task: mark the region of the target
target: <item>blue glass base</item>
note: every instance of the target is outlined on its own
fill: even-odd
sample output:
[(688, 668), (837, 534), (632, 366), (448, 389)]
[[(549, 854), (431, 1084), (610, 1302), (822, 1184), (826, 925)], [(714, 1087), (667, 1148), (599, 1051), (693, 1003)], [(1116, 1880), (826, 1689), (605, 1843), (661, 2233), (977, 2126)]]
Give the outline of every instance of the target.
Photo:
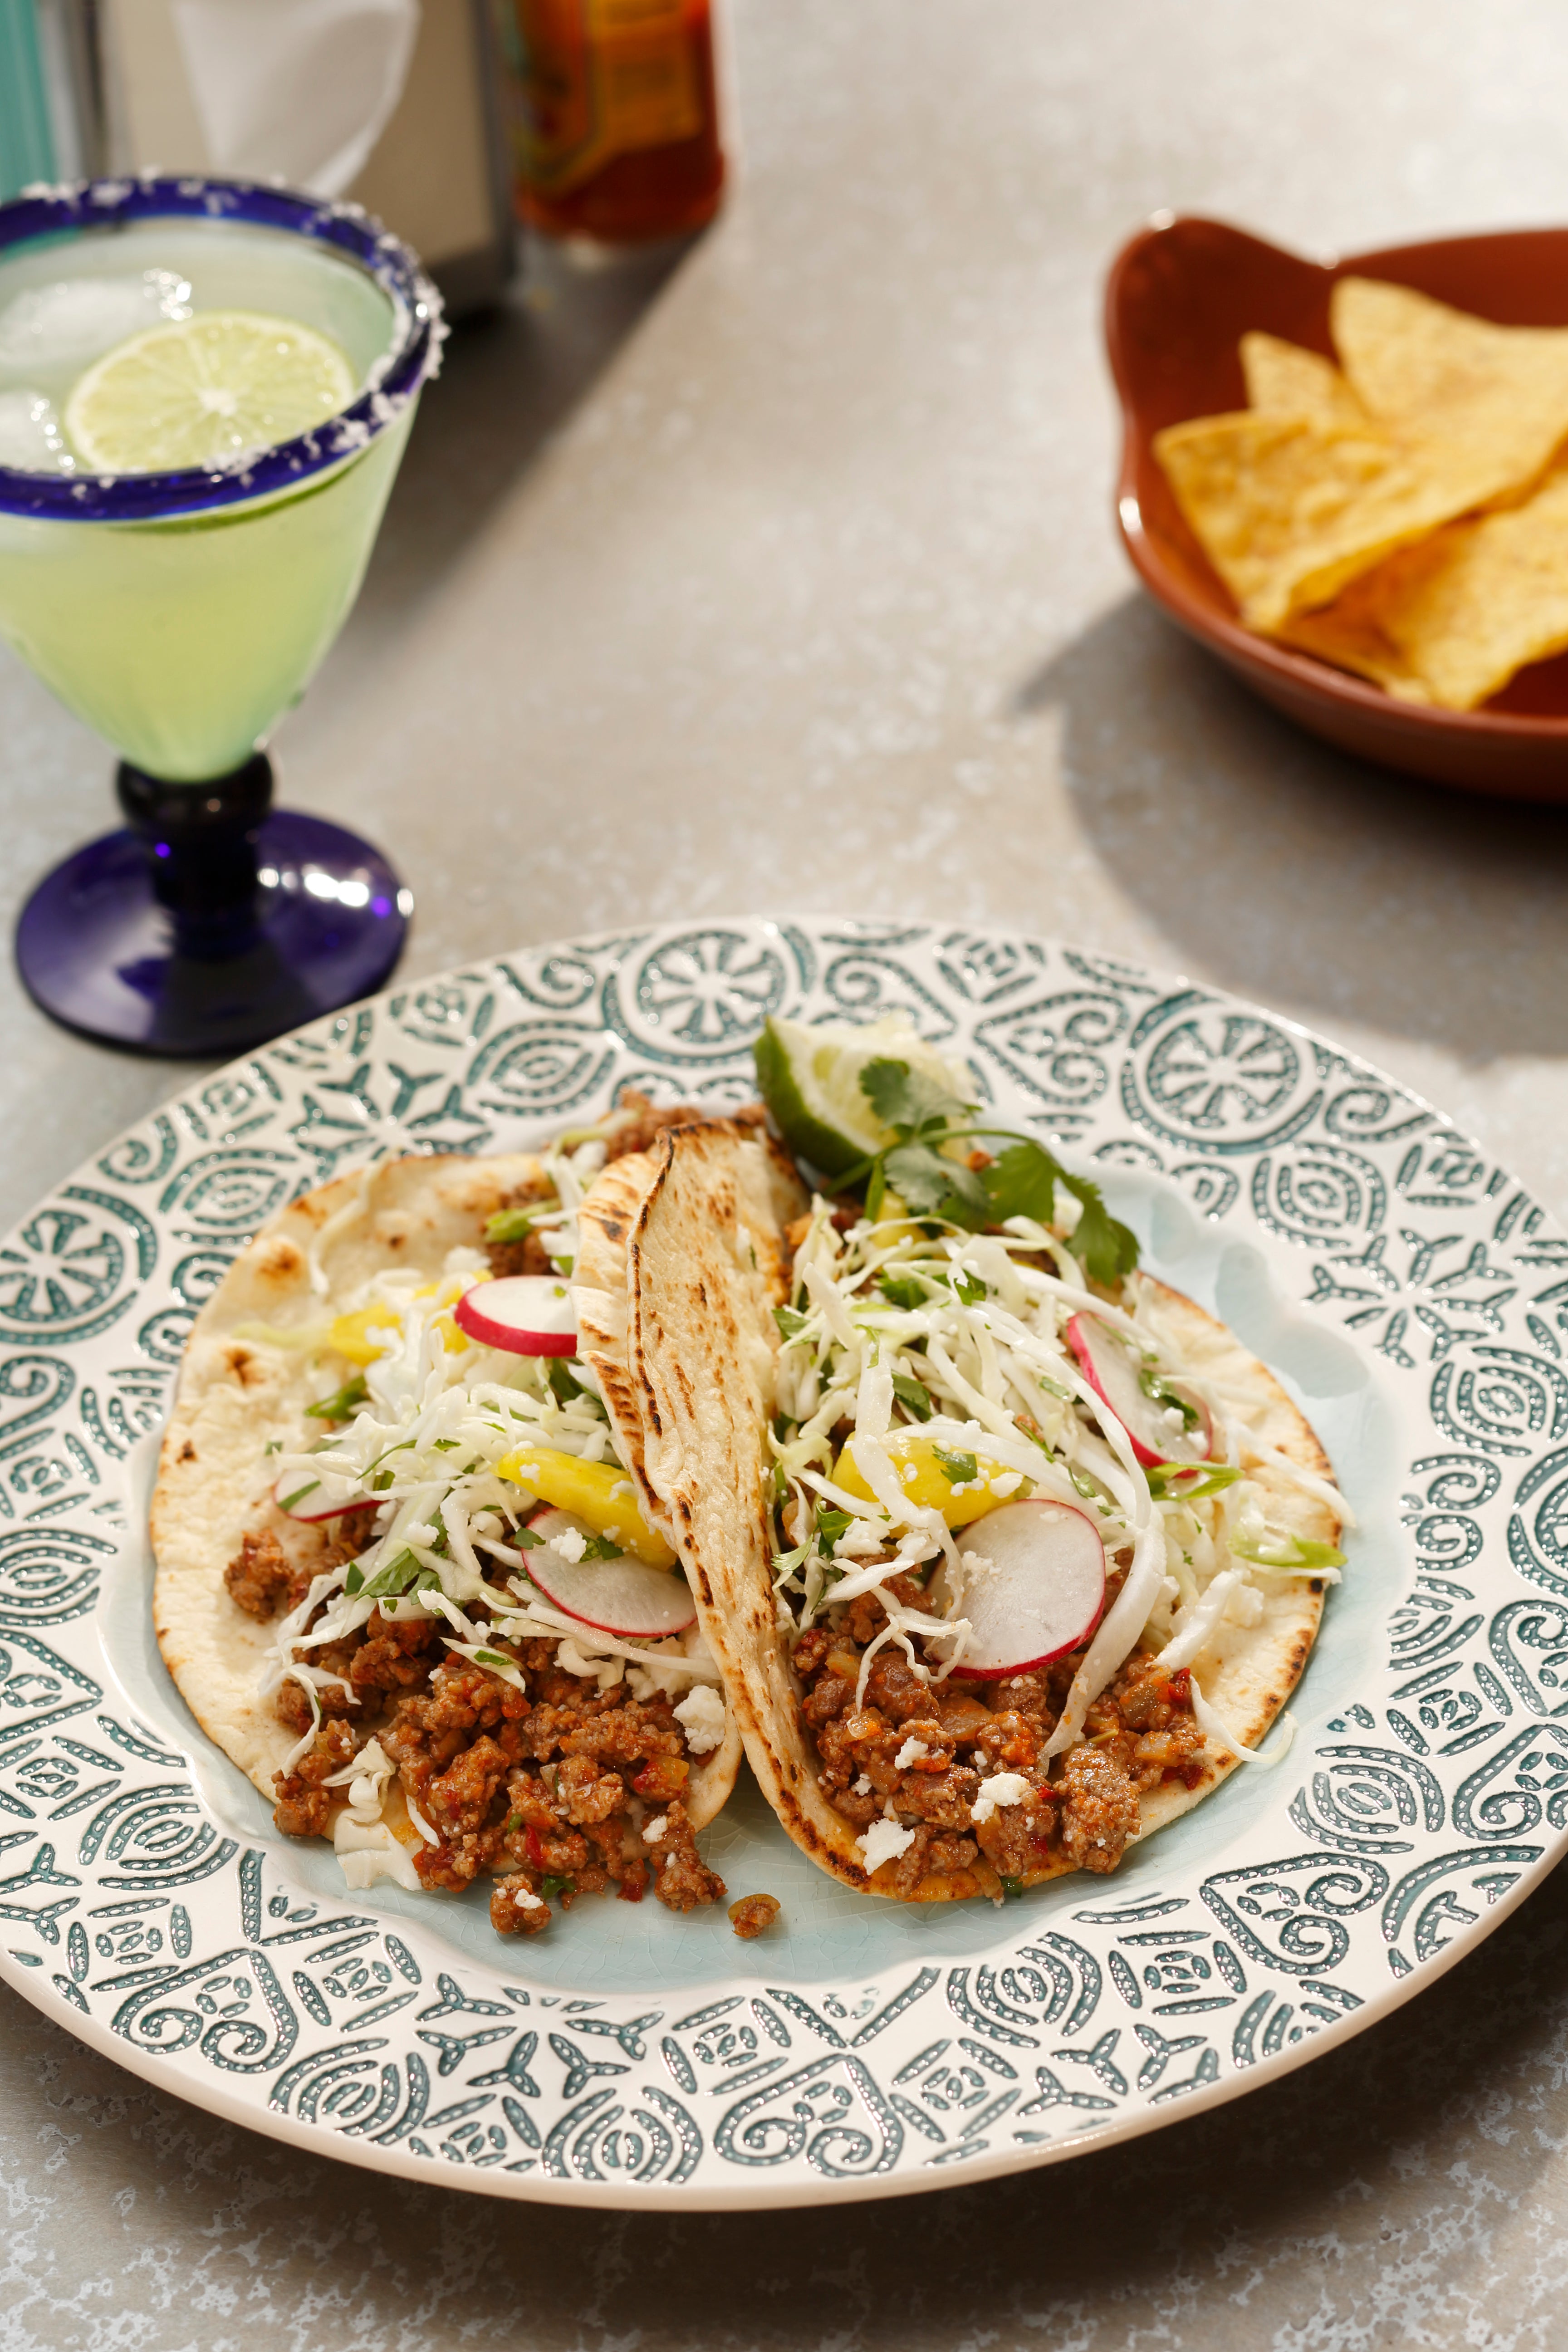
[[(382, 854), (347, 829), (307, 814), (273, 809), (247, 829), (246, 846), (254, 849), (255, 877), (228, 903), (171, 907), (166, 884), (170, 845), (150, 838), (155, 825), (106, 835), (73, 854), (40, 882), (22, 909), (15, 940), (18, 970), (30, 996), (47, 1013), (71, 1029), (112, 1045), (161, 1056), (226, 1058), (382, 988), (398, 962), (413, 899)], [(205, 787), (180, 788), (198, 799)]]

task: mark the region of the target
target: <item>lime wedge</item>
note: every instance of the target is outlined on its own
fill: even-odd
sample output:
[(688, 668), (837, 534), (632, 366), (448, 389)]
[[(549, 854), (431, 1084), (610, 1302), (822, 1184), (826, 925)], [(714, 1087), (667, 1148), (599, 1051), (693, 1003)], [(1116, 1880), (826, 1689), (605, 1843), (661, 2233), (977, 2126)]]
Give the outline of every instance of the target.
[(245, 311), (214, 311), (150, 329), (115, 346), (81, 376), (71, 394), (63, 417), (67, 435), (88, 467), (107, 473), (174, 470), (226, 463), (302, 434), (348, 405), (356, 381), (345, 355), (334, 342), (293, 320)]
[(771, 1015), (753, 1048), (761, 1093), (791, 1150), (828, 1175), (838, 1174), (893, 1141), (892, 1132), (879, 1121), (860, 1087), (860, 1074), (871, 1061), (883, 1058), (898, 1059), (963, 1100), (973, 1099), (974, 1086), (964, 1066), (945, 1061), (898, 1015), (861, 1027), (840, 1024), (815, 1027)]

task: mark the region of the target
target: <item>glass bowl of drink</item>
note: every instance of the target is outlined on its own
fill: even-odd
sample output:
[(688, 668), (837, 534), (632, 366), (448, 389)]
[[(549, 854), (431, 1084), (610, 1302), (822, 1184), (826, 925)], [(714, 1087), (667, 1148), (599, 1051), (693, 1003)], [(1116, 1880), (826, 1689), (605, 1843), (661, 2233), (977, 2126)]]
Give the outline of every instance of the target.
[(322, 661), (355, 599), (426, 380), (436, 371), (443, 335), (439, 301), (413, 253), (357, 207), (241, 182), (149, 177), (33, 190), (0, 207), (0, 633), (61, 700), (121, 754), (116, 787), (127, 826), (77, 851), (37, 886), (17, 922), (17, 966), (34, 1001), (72, 1028), (117, 1045), (168, 1055), (229, 1055), (375, 990), (391, 975), (413, 901), (381, 853), (344, 827), (273, 805), (266, 739)]

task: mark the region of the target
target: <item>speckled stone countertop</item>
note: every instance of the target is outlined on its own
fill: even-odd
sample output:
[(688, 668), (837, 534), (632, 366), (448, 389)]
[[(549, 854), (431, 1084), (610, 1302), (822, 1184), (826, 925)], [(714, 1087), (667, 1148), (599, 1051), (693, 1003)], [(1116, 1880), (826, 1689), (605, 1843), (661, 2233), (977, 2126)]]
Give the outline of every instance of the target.
[[(1361, 769), (1287, 729), (1162, 624), (1131, 586), (1109, 520), (1114, 420), (1097, 337), (1102, 272), (1121, 239), (1158, 206), (1211, 211), (1312, 250), (1568, 216), (1568, 28), (1548, 0), (1301, 0), (1287, 12), (1240, 0), (739, 1), (743, 177), (723, 223), (689, 256), (591, 272), (545, 267), (503, 316), (461, 331), (423, 413), (357, 614), (278, 748), (285, 794), (378, 836), (420, 895), (407, 974), (562, 933), (700, 912), (901, 910), (1052, 932), (1262, 998), (1391, 1067), (1487, 1141), (1562, 1214), (1568, 1207), (1568, 814), (1468, 802)], [(225, 2347), (748, 2347), (1350, 2352), (1384, 2345), (1546, 2347), (1562, 2342), (1568, 2233), (1568, 1885), (1561, 1873), (1478, 1954), (1396, 2017), (1273, 2087), (1135, 2144), (1002, 2185), (811, 2216), (587, 2219), (381, 2180), (219, 2125), (79, 2048), (8, 1993), (0, 1997), (0, 2347), (153, 2352)], [(0, 1201), (5, 1222), (183, 1075), (79, 1045), (34, 1014), (5, 971)], [(107, 818), (104, 752), (7, 656), (0, 660), (1, 916), (37, 872)]]

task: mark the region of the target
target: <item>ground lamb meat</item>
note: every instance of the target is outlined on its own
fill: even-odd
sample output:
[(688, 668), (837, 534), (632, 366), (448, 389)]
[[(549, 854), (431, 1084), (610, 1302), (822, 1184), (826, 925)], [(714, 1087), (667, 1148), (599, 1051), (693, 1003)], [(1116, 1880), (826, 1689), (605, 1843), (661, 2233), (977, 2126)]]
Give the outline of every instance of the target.
[(778, 1899), (765, 1894), (758, 1894), (740, 1898), (730, 1906), (728, 1914), (735, 1935), (746, 1940), (753, 1940), (766, 1931), (779, 1914), (781, 1907)]
[(490, 1273), (498, 1279), (516, 1276), (548, 1276), (555, 1271), (542, 1235), (531, 1231), (520, 1240), (487, 1242), (485, 1254)]
[(1103, 1874), (1114, 1870), (1139, 1822), (1138, 1794), (1117, 1759), (1100, 1748), (1086, 1742), (1066, 1751), (1061, 1776), (1061, 1853), (1072, 1866)]
[[(626, 1088), (619, 1098), (615, 1121), (606, 1140), (606, 1164), (623, 1157), (649, 1150), (659, 1134), (668, 1128), (709, 1120), (715, 1116), (713, 1109), (689, 1104), (658, 1107), (638, 1089)], [(733, 1124), (761, 1128), (766, 1118), (762, 1105), (754, 1104), (724, 1110), (721, 1115)]]
[(295, 1557), (286, 1550), (275, 1528), (245, 1533), (238, 1550), (224, 1570), (224, 1580), (233, 1601), (247, 1614), (264, 1622), (282, 1609), (286, 1613), (304, 1599), (313, 1576), (356, 1556), (369, 1543), (374, 1528), (374, 1510), (368, 1508), (343, 1515), (330, 1530), (300, 1526), (291, 1531), (300, 1549)]
[[(887, 1623), (879, 1601), (863, 1594), (830, 1626), (813, 1627), (796, 1643), (793, 1663), (803, 1687), (803, 1714), (816, 1734), (822, 1792), (858, 1833), (889, 1815), (914, 1835), (879, 1883), (910, 1896), (928, 1879), (944, 1879), (947, 1892), (992, 1893), (1064, 1864), (1101, 1873), (1113, 1869), (1139, 1825), (1139, 1792), (1173, 1779), (1194, 1787), (1205, 1774), (1204, 1738), (1192, 1714), (1190, 1678), (1140, 1654), (1128, 1662), (1089, 1712), (1083, 1742), (1068, 1751), (1054, 1782), (1041, 1756), (1083, 1652), (1042, 1669), (997, 1682), (922, 1681), (903, 1652), (888, 1645), (875, 1653), (858, 1701), (865, 1650)], [(982, 1823), (973, 1818), (983, 1780), (1003, 1773), (1021, 1775), (1030, 1786), (1020, 1802), (996, 1806)], [(900, 1578), (904, 1598), (918, 1603), (919, 1589)]]
[(489, 1906), (491, 1923), (499, 1934), (535, 1935), (550, 1924), (552, 1915), (550, 1906), (539, 1895), (525, 1874), (500, 1879), (492, 1893)]
[(1205, 1738), (1193, 1715), (1190, 1675), (1184, 1669), (1168, 1673), (1155, 1659), (1139, 1656), (1130, 1661), (1089, 1712), (1085, 1729), (1113, 1757), (1140, 1791), (1176, 1780), (1190, 1789), (1197, 1787), (1205, 1776)]
[(355, 1738), (346, 1723), (333, 1721), (323, 1724), (310, 1748), (289, 1773), (278, 1772), (274, 1783), (278, 1798), (274, 1817), (281, 1833), (300, 1837), (328, 1834), (332, 1808), (338, 1792), (324, 1787), (325, 1782), (350, 1765), (355, 1752)]
[[(683, 1803), (692, 1762), (668, 1696), (637, 1701), (624, 1680), (605, 1690), (559, 1667), (554, 1640), (495, 1641), (522, 1669), (528, 1691), (445, 1651), (442, 1620), (385, 1616), (378, 1608), (363, 1627), (339, 1642), (296, 1650), (296, 1657), (341, 1678), (315, 1690), (321, 1718), (312, 1748), (293, 1772), (276, 1776), (278, 1826), (293, 1836), (327, 1834), (339, 1793), (321, 1785), (374, 1733), (395, 1768), (405, 1801), (431, 1832), (411, 1856), (425, 1886), (459, 1892), (484, 1872), (504, 1873), (491, 1901), (492, 1920), (500, 1933), (535, 1934), (550, 1921), (552, 1903), (613, 1889), (621, 1900), (640, 1901), (650, 1885), (668, 1907), (682, 1911), (722, 1898), (724, 1883), (702, 1864)], [(316, 1720), (310, 1691), (285, 1681), (273, 1701), (279, 1719), (303, 1735)], [(644, 1813), (666, 1822), (658, 1852), (637, 1833)]]
[[(487, 1242), (485, 1248), (490, 1272), (498, 1278), (520, 1275), (548, 1276), (553, 1269), (540, 1235), (531, 1232), (519, 1240)], [(500, 1213), (525, 1208), (554, 1199), (550, 1181), (542, 1175), (513, 1187), (500, 1205)]]
[(378, 1606), (364, 1628), (364, 1639), (353, 1654), (348, 1675), (355, 1693), (410, 1691), (426, 1680), (434, 1661), (430, 1654), (437, 1647), (442, 1621), (434, 1618), (386, 1619)]
[(292, 1580), (293, 1569), (275, 1533), (268, 1530), (245, 1534), (239, 1549), (224, 1571), (224, 1583), (236, 1605), (249, 1617), (263, 1622), (271, 1618)]
[(1018, 1804), (997, 1808), (974, 1832), (981, 1850), (1002, 1881), (1024, 1880), (1054, 1859), (1058, 1845), (1059, 1790), (1049, 1784), (1036, 1783), (1027, 1798)]
[(678, 1799), (669, 1804), (663, 1817), (665, 1825), (662, 1834), (649, 1846), (656, 1875), (655, 1893), (661, 1904), (681, 1913), (722, 1899), (725, 1890), (724, 1883), (702, 1863), (684, 1805)]

